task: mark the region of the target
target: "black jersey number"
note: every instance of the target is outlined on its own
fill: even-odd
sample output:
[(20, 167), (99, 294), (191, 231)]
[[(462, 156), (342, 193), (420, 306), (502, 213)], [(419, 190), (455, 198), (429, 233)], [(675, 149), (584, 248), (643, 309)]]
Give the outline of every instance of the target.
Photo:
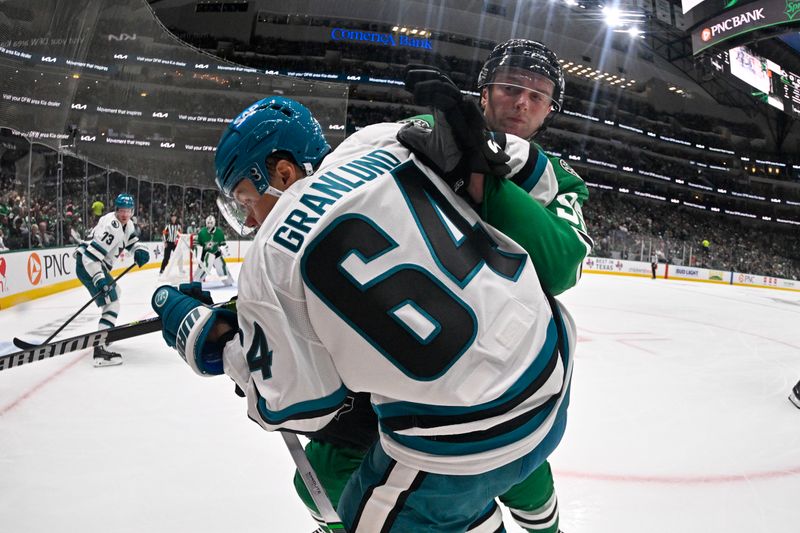
[[(364, 265), (399, 246), (375, 221), (359, 215), (350, 214), (335, 219), (306, 249), (301, 264), (304, 279), (312, 291), (364, 338), (407, 375), (418, 380), (432, 380), (442, 375), (473, 342), (477, 331), (477, 319), (472, 309), (431, 272), (416, 264), (401, 264), (371, 279), (358, 281), (348, 270), (346, 263), (352, 261)], [(417, 167), (407, 164), (394, 171), (395, 178), (442, 273), (464, 288), (484, 263), (504, 278), (516, 279), (522, 269), (526, 256), (501, 252), (481, 228), (471, 226)]]

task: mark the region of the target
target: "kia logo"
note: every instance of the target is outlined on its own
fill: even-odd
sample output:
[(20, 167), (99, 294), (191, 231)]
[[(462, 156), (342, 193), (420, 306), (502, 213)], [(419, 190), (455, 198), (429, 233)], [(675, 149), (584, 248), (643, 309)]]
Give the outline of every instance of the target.
[(29, 280), (32, 285), (38, 285), (41, 280), (42, 274), (42, 262), (40, 256), (34, 252), (29, 256), (27, 264), (27, 275)]

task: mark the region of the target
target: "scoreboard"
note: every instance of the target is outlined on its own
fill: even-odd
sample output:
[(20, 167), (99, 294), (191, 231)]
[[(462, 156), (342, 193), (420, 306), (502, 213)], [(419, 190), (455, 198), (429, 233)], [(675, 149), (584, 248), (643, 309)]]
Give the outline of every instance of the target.
[(711, 66), (719, 72), (729, 74), (737, 78), (751, 87), (753, 95), (761, 99), (766, 103), (796, 118), (800, 118), (800, 75), (786, 70), (776, 63), (758, 55), (745, 46), (740, 46), (727, 51), (714, 53), (711, 57)]
[(784, 101), (787, 107), (783, 109), (794, 117), (800, 118), (800, 75), (790, 72), (786, 72), (785, 76), (781, 79), (781, 83), (783, 86)]

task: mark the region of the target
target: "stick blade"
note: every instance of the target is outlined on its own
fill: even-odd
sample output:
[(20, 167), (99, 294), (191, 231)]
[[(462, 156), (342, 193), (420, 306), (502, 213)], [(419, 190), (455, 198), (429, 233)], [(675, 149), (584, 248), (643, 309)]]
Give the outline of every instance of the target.
[(34, 348), (38, 346), (39, 346), (39, 344), (35, 344), (29, 343), (18, 338), (14, 337), (12, 343), (17, 347), (22, 350), (26, 350)]

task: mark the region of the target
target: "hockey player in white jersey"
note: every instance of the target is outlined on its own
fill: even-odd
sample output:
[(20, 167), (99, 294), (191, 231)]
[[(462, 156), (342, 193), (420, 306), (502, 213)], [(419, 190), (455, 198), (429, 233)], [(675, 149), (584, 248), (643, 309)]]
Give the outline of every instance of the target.
[[(120, 310), (120, 287), (114, 283), (110, 272), (117, 258), (124, 250), (133, 254), (134, 262), (140, 267), (149, 262), (150, 255), (146, 246), (139, 242), (139, 230), (131, 219), (136, 205), (131, 194), (123, 193), (117, 196), (114, 202), (115, 210), (101, 217), (87, 240), (78, 245), (74, 253), (77, 277), (92, 295), (97, 295), (96, 304), (102, 309), (98, 325), (100, 330), (114, 326)], [(94, 348), (94, 366), (108, 366), (122, 364), (122, 359), (119, 353), (108, 351), (105, 346), (101, 345)]]
[[(326, 152), (318, 126), (304, 107), (284, 98), (271, 98), (251, 106), (231, 123), (216, 152), (240, 156), (218, 162), (218, 183), (223, 193), (240, 203), (246, 226), (261, 226), (242, 268), (237, 315), (209, 307), (169, 286), (157, 289), (152, 305), (164, 322), (164, 337), (199, 375), (229, 374), (248, 397), (248, 415), (267, 430), (314, 431), (328, 423), (343, 404), (347, 390), (370, 392), (380, 423), (380, 438), (344, 490), (338, 509), (349, 531), (463, 531), (491, 506), (494, 498), (525, 479), (554, 450), (565, 428), (575, 331), (570, 317), (542, 291), (529, 257), (514, 241), (481, 222), (475, 211), (397, 140), (398, 124), (373, 125), (348, 138), (311, 178), (301, 181)], [(523, 169), (529, 145), (518, 146), (510, 139), (508, 164), (512, 174)]]

